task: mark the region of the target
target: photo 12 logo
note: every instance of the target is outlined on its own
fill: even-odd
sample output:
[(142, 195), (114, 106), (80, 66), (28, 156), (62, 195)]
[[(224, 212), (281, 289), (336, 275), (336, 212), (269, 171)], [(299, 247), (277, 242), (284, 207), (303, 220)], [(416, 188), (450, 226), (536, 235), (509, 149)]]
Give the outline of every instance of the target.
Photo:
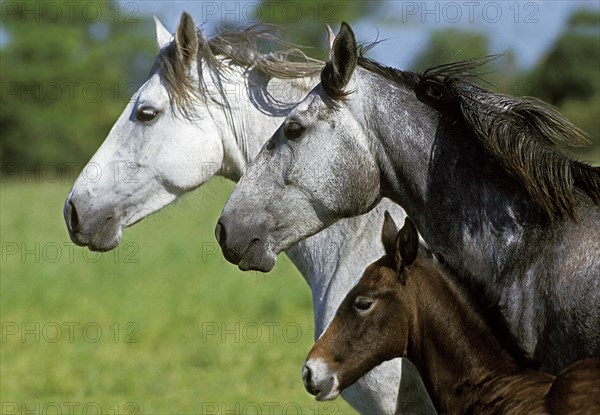
[(115, 343), (138, 343), (139, 324), (132, 322), (121, 323), (117, 322), (103, 325), (97, 322), (17, 322), (4, 321), (1, 325), (1, 338), (2, 344), (11, 343), (55, 343), (62, 342), (73, 343), (77, 342), (96, 343), (100, 342), (103, 338), (107, 341), (111, 341)]
[(66, 0), (68, 1), (5, 1), (1, 2), (2, 23), (6, 23), (10, 20), (15, 20), (21, 23), (73, 23), (81, 21), (92, 23), (108, 20), (117, 23), (138, 23), (139, 5), (135, 2), (107, 2), (105, 6), (99, 2), (77, 1)]
[(103, 100), (118, 103), (122, 103), (127, 104), (140, 86), (134, 82), (115, 82), (109, 85), (89, 81), (85, 82), (72, 80), (74, 81), (48, 82), (20, 81), (12, 81), (2, 82), (0, 90), (1, 93), (0, 98), (2, 103), (13, 102), (18, 102), (26, 104), (37, 103), (51, 104), (64, 103), (97, 103)]
[(233, 403), (217, 402), (203, 402), (200, 407), (199, 414), (204, 415), (237, 414), (238, 415), (273, 415), (277, 414), (286, 415), (335, 415), (340, 413), (339, 408), (335, 402), (316, 402), (307, 407), (303, 407), (300, 403), (288, 401), (289, 402), (237, 402)]
[(104, 165), (94, 162), (89, 162), (85, 164), (77, 162), (64, 162), (58, 163), (54, 162), (25, 164), (16, 162), (1, 162), (2, 178), (2, 183), (14, 181), (37, 183), (57, 183), (63, 181), (73, 182), (78, 178), (87, 183), (96, 183), (103, 179), (107, 179), (113, 183), (138, 183), (140, 169), (138, 163), (131, 161), (124, 160), (120, 161), (115, 161)]
[(266, 23), (296, 23), (302, 21), (312, 21), (316, 23), (331, 24), (340, 22), (340, 3), (325, 1), (260, 1), (222, 1), (216, 2), (202, 1), (200, 17), (205, 21), (216, 21), (239, 24)]
[(22, 415), (26, 414), (47, 415), (74, 415), (78, 414), (85, 415), (100, 415), (104, 414), (111, 415), (136, 415), (140, 414), (142, 409), (140, 405), (131, 401), (123, 403), (115, 402), (109, 405), (103, 405), (97, 402), (88, 401), (90, 402), (70, 401), (58, 402), (54, 401), (48, 402), (26, 402), (22, 401), (18, 402), (3, 401), (1, 407), (2, 411), (2, 415)]
[(279, 340), (289, 343), (297, 343), (301, 338), (303, 334), (302, 326), (295, 322), (288, 322), (283, 324), (279, 322), (246, 322), (242, 323), (238, 322), (229, 323), (225, 322), (202, 322), (201, 326), (202, 336), (202, 342), (206, 343), (210, 341), (214, 341), (224, 343), (228, 342), (239, 343), (256, 343), (260, 341), (265, 341), (269, 343), (273, 343)]
[(402, 23), (456, 23), (463, 22), (474, 23), (478, 21), (482, 21), (486, 23), (497, 23), (504, 19), (509, 19), (515, 23), (539, 23), (537, 16), (540, 7), (537, 2), (521, 2), (465, 1), (461, 2), (451, 1), (425, 1), (421, 2), (401, 2)]
[(139, 249), (139, 245), (134, 242), (124, 242), (109, 252), (97, 252), (91, 251), (85, 248), (75, 246), (72, 242), (66, 241), (61, 243), (53, 241), (49, 242), (13, 241), (1, 241), (1, 263), (17, 262), (24, 263), (45, 263), (52, 264), (61, 262), (71, 264), (81, 261), (89, 263), (96, 263), (104, 259), (115, 263), (132, 264), (139, 263), (137, 256)]

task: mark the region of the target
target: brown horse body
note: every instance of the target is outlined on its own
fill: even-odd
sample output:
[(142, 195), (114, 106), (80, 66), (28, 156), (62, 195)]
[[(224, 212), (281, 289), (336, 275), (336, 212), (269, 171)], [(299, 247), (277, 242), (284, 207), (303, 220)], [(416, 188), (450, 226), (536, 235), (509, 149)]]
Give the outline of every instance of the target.
[(386, 215), (382, 238), (387, 255), (368, 267), (360, 281), (346, 297), (329, 328), (309, 353), (303, 372), (306, 389), (321, 399), (331, 399), (369, 369), (385, 360), (405, 356), (416, 366), (439, 413), (502, 414), (600, 414), (600, 359), (588, 359), (577, 362), (555, 376), (536, 370), (536, 364), (525, 358), (506, 326), (497, 307), (489, 302), (487, 293), (472, 288), (468, 290), (431, 258), (418, 253), (418, 238), (415, 227), (409, 220), (399, 233), (390, 216)]

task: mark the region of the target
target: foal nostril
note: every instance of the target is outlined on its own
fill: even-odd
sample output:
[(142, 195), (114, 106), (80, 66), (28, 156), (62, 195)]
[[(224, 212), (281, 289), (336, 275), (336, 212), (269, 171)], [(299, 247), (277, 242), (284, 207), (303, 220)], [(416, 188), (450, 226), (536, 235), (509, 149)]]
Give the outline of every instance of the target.
[(75, 206), (70, 199), (65, 206), (65, 217), (67, 224), (67, 226), (71, 232), (77, 232), (79, 229), (79, 222), (77, 212)]
[(302, 374), (303, 378), (305, 384), (311, 384), (312, 382), (312, 373), (309, 367), (305, 364), (303, 368)]
[(215, 231), (215, 235), (218, 242), (220, 246), (224, 245), (226, 241), (226, 233), (224, 225), (219, 221), (216, 226)]
[(312, 376), (313, 378), (312, 372), (310, 368), (306, 363), (303, 367), (302, 371), (302, 375), (303, 381), (305, 387), (308, 392), (314, 395), (316, 395), (320, 392), (313, 386), (312, 381)]

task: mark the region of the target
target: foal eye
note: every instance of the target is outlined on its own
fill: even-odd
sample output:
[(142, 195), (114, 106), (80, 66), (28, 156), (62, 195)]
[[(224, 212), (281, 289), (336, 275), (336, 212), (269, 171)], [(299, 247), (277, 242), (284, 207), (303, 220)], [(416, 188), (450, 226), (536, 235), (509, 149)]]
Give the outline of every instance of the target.
[(158, 115), (158, 111), (156, 109), (148, 107), (144, 107), (137, 110), (136, 119), (141, 122), (147, 122), (151, 121)]
[(356, 300), (354, 304), (354, 308), (359, 311), (365, 311), (369, 309), (372, 305), (374, 301), (367, 299), (360, 299), (360, 298)]
[(284, 131), (284, 135), (285, 135), (287, 139), (294, 140), (299, 138), (304, 130), (304, 126), (303, 128), (299, 123), (295, 122), (290, 122), (285, 126)]

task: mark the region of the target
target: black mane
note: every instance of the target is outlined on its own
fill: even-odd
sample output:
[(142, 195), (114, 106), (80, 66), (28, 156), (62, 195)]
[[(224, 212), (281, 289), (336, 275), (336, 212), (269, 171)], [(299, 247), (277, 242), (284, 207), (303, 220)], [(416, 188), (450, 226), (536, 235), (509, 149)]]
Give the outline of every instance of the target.
[[(514, 97), (489, 91), (474, 84), (471, 79), (481, 77), (473, 71), (498, 56), (493, 55), (481, 58), (468, 60), (432, 67), (420, 73), (399, 70), (359, 56), (358, 66), (393, 83), (413, 90), (418, 99), (445, 115), (461, 121), (490, 154), (500, 162), (507, 172), (521, 182), (528, 193), (546, 213), (550, 219), (569, 217), (575, 217), (575, 187), (581, 189), (596, 203), (600, 203), (600, 167), (594, 167), (571, 158), (565, 152), (565, 147), (578, 147), (589, 145), (589, 141), (583, 132), (550, 106), (532, 97)], [(350, 92), (336, 90), (324, 82), (323, 87), (333, 100), (344, 100)], [(321, 79), (326, 82), (330, 64), (323, 69)]]

